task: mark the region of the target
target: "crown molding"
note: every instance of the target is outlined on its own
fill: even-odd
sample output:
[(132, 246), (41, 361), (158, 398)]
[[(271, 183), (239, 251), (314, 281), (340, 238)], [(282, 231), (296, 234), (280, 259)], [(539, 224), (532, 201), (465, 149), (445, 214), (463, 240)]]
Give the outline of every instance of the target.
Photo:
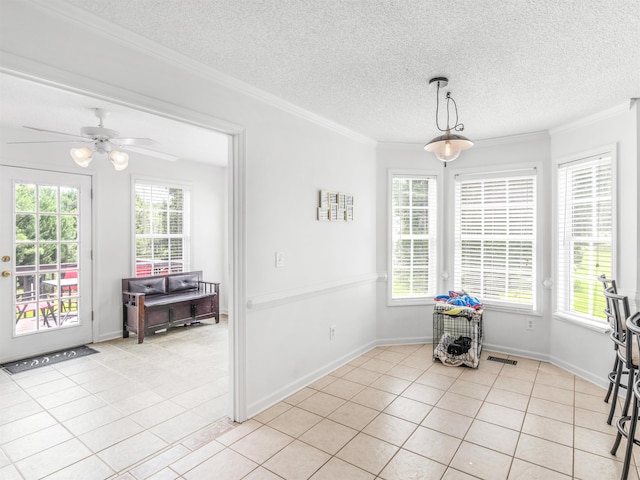
[(81, 28), (86, 29), (87, 25), (91, 25), (91, 31), (98, 34), (107, 39), (137, 51), (145, 55), (152, 57), (199, 76), (219, 85), (267, 104), (363, 144), (376, 147), (377, 141), (363, 134), (354, 131), (344, 126), (228, 75), (135, 33), (67, 3), (52, 2), (48, 0), (32, 0), (32, 4), (41, 10), (57, 16), (66, 21), (74, 23)]
[(559, 133), (577, 129), (627, 112), (631, 109), (636, 99), (631, 98), (622, 103), (607, 109), (560, 126), (555, 127), (549, 130), (549, 134), (552, 136)]

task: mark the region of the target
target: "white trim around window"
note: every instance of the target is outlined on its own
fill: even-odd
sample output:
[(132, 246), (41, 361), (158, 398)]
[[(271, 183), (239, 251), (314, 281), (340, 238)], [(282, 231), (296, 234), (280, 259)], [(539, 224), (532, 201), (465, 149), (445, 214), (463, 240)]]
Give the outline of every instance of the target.
[[(442, 233), (441, 215), (442, 195), (440, 185), (440, 175), (433, 171), (409, 169), (388, 169), (387, 178), (387, 306), (400, 306), (432, 304), (439, 285), (438, 275), (441, 253), (440, 231)], [(414, 181), (420, 181), (420, 188), (426, 188), (427, 196), (423, 196), (424, 192), (417, 193), (421, 198), (419, 206), (413, 202), (412, 184), (417, 185)], [(398, 196), (394, 199), (394, 182), (404, 182), (408, 189), (403, 201)], [(404, 284), (405, 293), (398, 293), (400, 281)], [(407, 248), (399, 248), (399, 242), (410, 244)], [(397, 278), (401, 270), (406, 270), (399, 282)], [(416, 255), (420, 258), (417, 262), (413, 260)]]
[[(553, 206), (554, 217), (553, 254), (554, 290), (554, 318), (605, 332), (609, 328), (603, 313), (604, 303), (601, 284), (596, 280), (600, 273), (615, 279), (617, 270), (617, 234), (616, 177), (617, 150), (615, 144), (598, 148), (556, 160), (553, 176), (554, 201)], [(574, 264), (579, 256), (580, 264)]]

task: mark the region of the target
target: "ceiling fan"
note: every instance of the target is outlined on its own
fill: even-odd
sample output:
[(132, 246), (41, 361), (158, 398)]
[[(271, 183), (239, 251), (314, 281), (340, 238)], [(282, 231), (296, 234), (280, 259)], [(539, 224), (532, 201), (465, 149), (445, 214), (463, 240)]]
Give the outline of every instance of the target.
[(71, 143), (82, 142), (92, 145), (70, 149), (71, 158), (80, 166), (87, 167), (91, 161), (94, 153), (107, 154), (116, 170), (122, 170), (128, 167), (128, 154), (121, 150), (126, 150), (165, 160), (174, 161), (179, 157), (143, 147), (143, 146), (158, 144), (155, 140), (144, 138), (119, 137), (119, 132), (111, 129), (105, 128), (103, 124), (104, 120), (109, 114), (107, 110), (99, 108), (93, 108), (94, 114), (99, 120), (99, 126), (86, 126), (81, 128), (80, 135), (27, 126), (23, 127), (32, 130), (66, 136), (74, 139), (62, 140), (52, 140), (17, 142), (7, 142), (13, 144), (56, 143)]

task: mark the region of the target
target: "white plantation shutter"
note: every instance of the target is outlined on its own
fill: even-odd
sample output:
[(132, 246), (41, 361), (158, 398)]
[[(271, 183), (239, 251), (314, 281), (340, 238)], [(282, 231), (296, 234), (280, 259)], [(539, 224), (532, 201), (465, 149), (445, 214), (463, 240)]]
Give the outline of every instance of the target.
[(559, 312), (591, 320), (606, 321), (604, 313), (605, 303), (601, 284), (596, 278), (603, 273), (610, 279), (613, 275), (613, 180), (612, 157), (608, 154), (558, 165), (557, 260), (556, 284), (557, 290), (557, 308)]
[(391, 298), (395, 300), (431, 297), (435, 296), (435, 269), (437, 202), (436, 177), (427, 176), (393, 175), (391, 179), (391, 286)]
[(478, 297), (484, 302), (530, 309), (535, 307), (536, 263), (536, 182), (535, 169), (524, 173), (492, 173), (490, 178), (458, 175), (455, 182), (455, 254), (454, 287)]
[(158, 184), (135, 180), (135, 254), (136, 276), (142, 276), (185, 271), (189, 270), (189, 244), (190, 240), (189, 221), (190, 191), (183, 187)]

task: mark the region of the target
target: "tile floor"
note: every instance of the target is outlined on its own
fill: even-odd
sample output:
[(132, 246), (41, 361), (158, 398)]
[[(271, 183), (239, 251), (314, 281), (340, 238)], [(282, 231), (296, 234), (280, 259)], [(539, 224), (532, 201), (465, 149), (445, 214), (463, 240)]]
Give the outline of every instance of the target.
[[(216, 420), (226, 412), (226, 369), (215, 367), (226, 362), (226, 321), (217, 326), (203, 326), (153, 337), (140, 346), (130, 339), (95, 345), (102, 353), (18, 375), (0, 374), (0, 479), (66, 479), (186, 480), (268, 479), (361, 480), (566, 479), (619, 479), (625, 441), (616, 458), (609, 454), (616, 430), (605, 423), (608, 405), (603, 402), (604, 390), (550, 364), (516, 357), (516, 366), (487, 361), (485, 351), (478, 370), (432, 363), (432, 345), (406, 345), (375, 348), (242, 424)], [(639, 479), (635, 465), (629, 478)], [(205, 347), (194, 357), (194, 346)]]

